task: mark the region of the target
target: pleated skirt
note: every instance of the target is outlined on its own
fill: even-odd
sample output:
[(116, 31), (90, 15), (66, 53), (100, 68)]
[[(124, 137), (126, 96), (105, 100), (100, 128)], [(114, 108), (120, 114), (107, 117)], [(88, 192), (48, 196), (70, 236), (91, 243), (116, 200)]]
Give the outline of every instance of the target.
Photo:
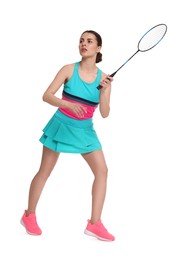
[(52, 150), (56, 152), (73, 153), (86, 153), (102, 149), (102, 147), (95, 130), (94, 131), (93, 123), (92, 119), (79, 120), (71, 118), (62, 113), (61, 111), (57, 110), (52, 117), (48, 122), (44, 128), (42, 136), (39, 140), (43, 145)]

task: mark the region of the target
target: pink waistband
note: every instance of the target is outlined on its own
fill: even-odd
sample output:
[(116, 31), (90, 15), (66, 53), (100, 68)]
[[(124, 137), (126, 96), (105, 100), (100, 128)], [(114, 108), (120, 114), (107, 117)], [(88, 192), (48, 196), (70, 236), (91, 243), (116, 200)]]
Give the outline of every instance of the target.
[(80, 120), (88, 119), (93, 117), (94, 112), (97, 107), (98, 106), (91, 106), (78, 102), (77, 102), (73, 100), (67, 99), (66, 97), (62, 97), (62, 100), (65, 100), (69, 102), (79, 104), (86, 108), (86, 113), (84, 113), (84, 116), (82, 118), (77, 116), (75, 113), (70, 110), (66, 108), (61, 108), (60, 106), (59, 110), (64, 114), (72, 118)]

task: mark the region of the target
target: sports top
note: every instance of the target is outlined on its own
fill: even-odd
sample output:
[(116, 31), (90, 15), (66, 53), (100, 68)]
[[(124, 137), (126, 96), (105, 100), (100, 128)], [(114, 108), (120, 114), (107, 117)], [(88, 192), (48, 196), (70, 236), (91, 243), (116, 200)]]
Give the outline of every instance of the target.
[(78, 117), (75, 113), (66, 108), (61, 108), (60, 106), (59, 110), (66, 115), (72, 118), (74, 118), (80, 120), (92, 118), (95, 110), (97, 107), (99, 103), (100, 96), (100, 92), (97, 88), (100, 83), (102, 74), (102, 71), (98, 68), (96, 79), (91, 83), (86, 82), (81, 79), (78, 70), (80, 62), (76, 62), (74, 66), (74, 70), (72, 75), (70, 79), (64, 85), (62, 96), (62, 100), (65, 100), (70, 102), (77, 103), (82, 105), (86, 108), (86, 112), (82, 118)]

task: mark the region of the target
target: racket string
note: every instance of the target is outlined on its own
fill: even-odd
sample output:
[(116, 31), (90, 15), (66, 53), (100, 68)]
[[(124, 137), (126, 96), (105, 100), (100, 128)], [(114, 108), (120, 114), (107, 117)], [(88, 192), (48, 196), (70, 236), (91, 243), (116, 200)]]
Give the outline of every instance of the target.
[(164, 36), (166, 32), (167, 28), (165, 24), (161, 24), (156, 26), (151, 29), (145, 34), (143, 36), (140, 40), (138, 44), (138, 48), (141, 52), (149, 50), (158, 44)]

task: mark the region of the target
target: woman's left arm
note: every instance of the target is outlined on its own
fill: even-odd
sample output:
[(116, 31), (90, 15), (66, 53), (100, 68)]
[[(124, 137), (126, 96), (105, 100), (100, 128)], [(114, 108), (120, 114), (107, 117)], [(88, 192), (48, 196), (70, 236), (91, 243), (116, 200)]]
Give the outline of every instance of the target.
[(110, 112), (110, 103), (111, 87), (111, 83), (113, 79), (112, 77), (108, 76), (106, 76), (100, 83), (100, 84), (102, 87), (100, 90), (100, 98), (99, 109), (102, 117), (104, 118), (108, 117), (108, 116)]

